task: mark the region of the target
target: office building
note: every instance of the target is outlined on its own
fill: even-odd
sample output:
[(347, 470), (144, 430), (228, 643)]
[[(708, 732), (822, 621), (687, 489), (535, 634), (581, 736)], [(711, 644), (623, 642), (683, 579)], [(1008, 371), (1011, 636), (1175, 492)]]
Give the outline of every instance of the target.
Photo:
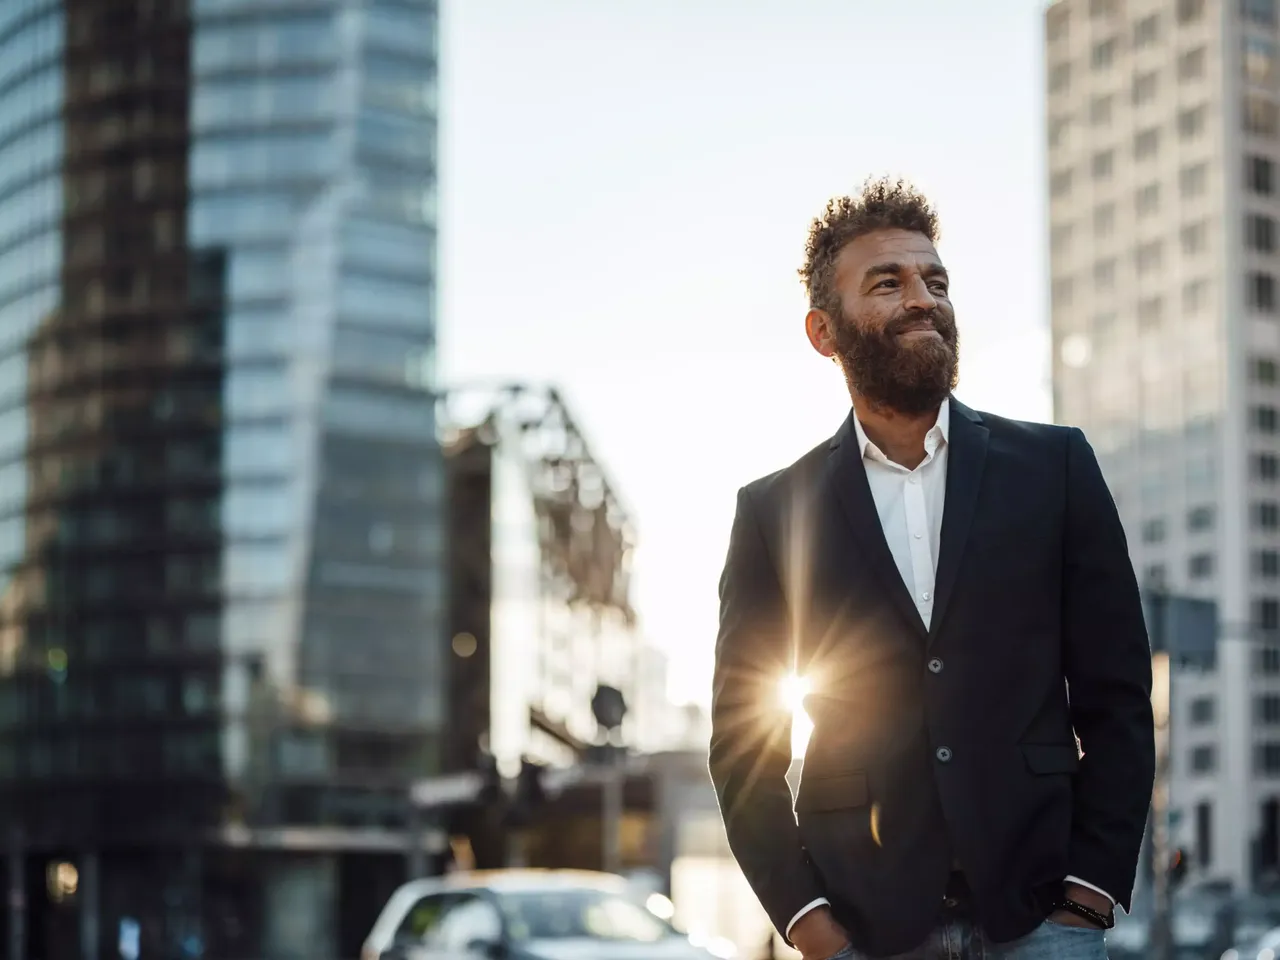
[(0, 811), (10, 882), (0, 926), (16, 955), (45, 958), (118, 956), (121, 940), (137, 940), (142, 956), (305, 958), (355, 955), (384, 894), (405, 874), (407, 783), (439, 767), (443, 704), (443, 468), (433, 417), (437, 16), (434, 0), (335, 0), (269, 4), (251, 0), (8, 0), (0, 6), (0, 684)]
[(1277, 15), (1275, 0), (1060, 0), (1047, 8), (1045, 50), (1054, 392), (1057, 419), (1084, 427), (1098, 454), (1125, 523), (1135, 567), (1148, 589), (1215, 601), (1220, 628), (1212, 667), (1182, 669), (1174, 677), (1173, 837), (1189, 852), (1190, 881), (1225, 880), (1241, 891), (1266, 881), (1280, 859), (1280, 645), (1280, 316), (1277, 220), (1280, 215), (1280, 114), (1276, 57)]

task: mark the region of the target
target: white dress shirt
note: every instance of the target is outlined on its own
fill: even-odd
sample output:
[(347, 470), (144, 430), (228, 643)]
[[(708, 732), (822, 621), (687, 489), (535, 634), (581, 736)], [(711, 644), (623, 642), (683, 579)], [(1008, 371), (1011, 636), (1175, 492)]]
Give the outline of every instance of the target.
[[(951, 408), (949, 401), (943, 401), (936, 422), (924, 438), (925, 457), (913, 471), (890, 460), (867, 436), (860, 421), (854, 417), (857, 442), (861, 451), (868, 482), (886, 540), (898, 570), (926, 627), (930, 627), (934, 605), (934, 588), (945, 500)], [(787, 936), (798, 920), (813, 909), (829, 903), (821, 897), (802, 908), (787, 925)], [(1069, 875), (1066, 880), (1089, 888), (1115, 901), (1105, 890)]]

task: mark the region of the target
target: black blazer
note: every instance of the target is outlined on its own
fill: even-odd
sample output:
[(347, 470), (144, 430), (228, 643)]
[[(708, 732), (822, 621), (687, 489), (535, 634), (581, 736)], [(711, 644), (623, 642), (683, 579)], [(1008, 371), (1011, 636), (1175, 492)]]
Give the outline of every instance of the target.
[[(962, 865), (982, 928), (994, 941), (1016, 940), (1044, 920), (1047, 900), (1069, 874), (1105, 889), (1128, 908), (1155, 776), (1150, 656), (1140, 600), (1122, 526), (1092, 450), (1080, 430), (979, 415), (952, 398), (945, 504), (931, 628), (926, 629), (893, 561), (874, 506), (851, 416), (836, 436), (790, 467), (741, 489), (722, 580), (713, 696), (710, 765), (732, 851), (778, 930), (809, 902), (825, 896), (858, 949), (878, 956), (904, 952), (920, 944), (937, 922), (952, 864)], [(778, 707), (778, 678), (794, 668), (813, 681), (806, 707), (814, 726), (794, 807), (784, 776), (790, 761), (790, 720)]]

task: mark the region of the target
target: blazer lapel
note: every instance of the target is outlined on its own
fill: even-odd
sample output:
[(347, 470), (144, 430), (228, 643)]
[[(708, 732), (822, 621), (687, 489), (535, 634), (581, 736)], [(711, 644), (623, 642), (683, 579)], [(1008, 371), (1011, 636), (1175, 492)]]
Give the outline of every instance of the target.
[(857, 438), (851, 411), (848, 419), (832, 441), (833, 451), (828, 462), (831, 466), (829, 478), (853, 534), (855, 545), (881, 580), (889, 598), (904, 618), (919, 634), (922, 639), (926, 636), (925, 626), (898, 569), (888, 545), (872, 495)]
[(989, 431), (977, 413), (952, 398), (945, 499), (935, 586), (935, 602), (929, 633), (931, 641), (937, 635), (953, 592), (979, 495), (988, 443)]

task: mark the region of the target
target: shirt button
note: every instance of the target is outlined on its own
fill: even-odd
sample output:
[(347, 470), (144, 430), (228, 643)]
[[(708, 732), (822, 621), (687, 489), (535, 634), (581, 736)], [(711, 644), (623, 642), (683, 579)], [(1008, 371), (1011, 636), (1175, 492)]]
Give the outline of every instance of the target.
[(914, 534), (914, 538), (918, 540), (922, 539), (923, 535), (921, 532), (917, 532), (915, 533)]
[(910, 476), (908, 482), (914, 485), (918, 483), (918, 478), (915, 476)]
[(924, 601), (929, 601), (931, 596), (930, 592), (923, 592), (920, 598)]
[(944, 746), (937, 748), (935, 755), (938, 761), (942, 763), (948, 763), (952, 758), (952, 751), (947, 747)]
[(928, 663), (928, 667), (929, 671), (935, 674), (938, 674), (942, 672), (944, 665), (942, 660), (938, 658), (933, 658)]

